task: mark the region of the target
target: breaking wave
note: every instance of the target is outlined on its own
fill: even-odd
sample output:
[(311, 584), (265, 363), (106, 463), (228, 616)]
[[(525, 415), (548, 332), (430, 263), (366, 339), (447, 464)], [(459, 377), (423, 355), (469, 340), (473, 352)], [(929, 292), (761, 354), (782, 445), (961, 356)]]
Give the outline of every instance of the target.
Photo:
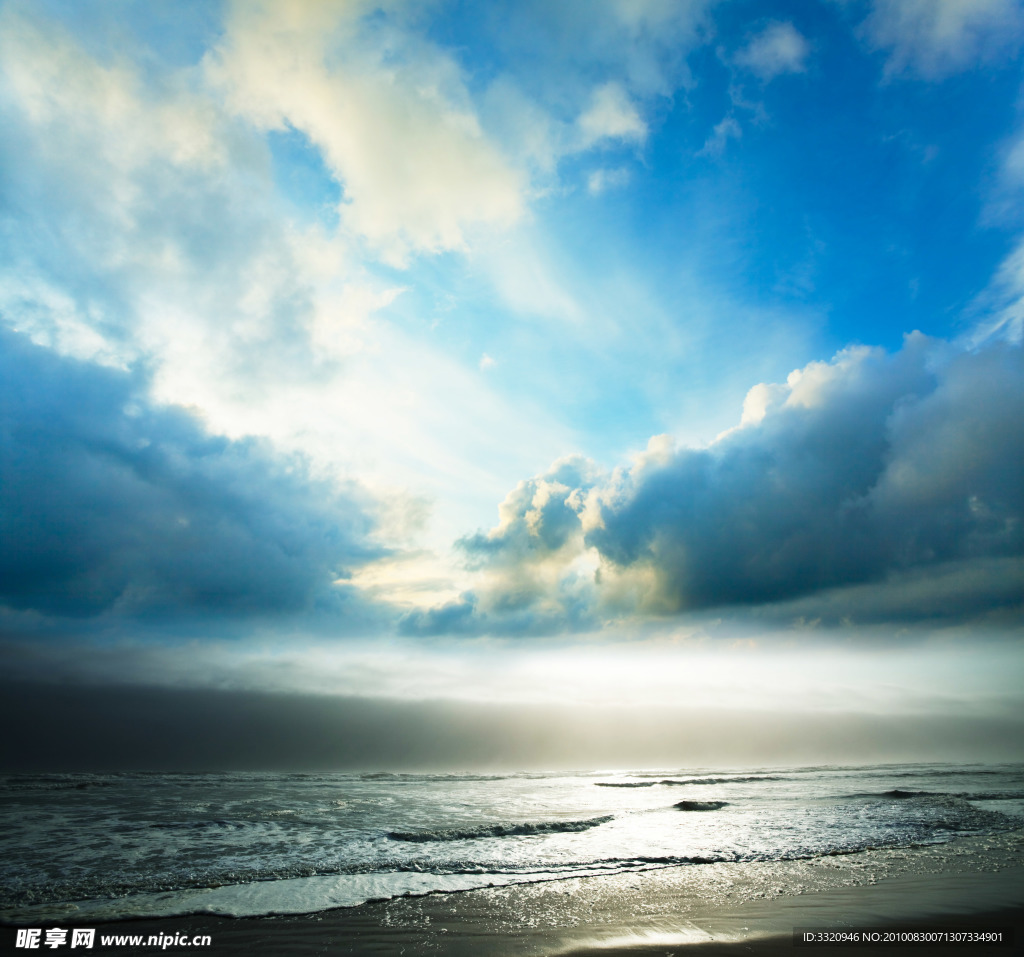
[(595, 786), (599, 787), (614, 788), (643, 788), (652, 787), (663, 782), (656, 782), (652, 781), (650, 782), (595, 782)]
[(590, 819), (570, 821), (503, 823), (465, 828), (439, 829), (416, 832), (395, 831), (387, 832), (386, 836), (392, 840), (419, 843), (442, 841), (470, 840), (479, 838), (525, 836), (582, 831), (601, 825), (613, 819), (613, 814)]
[(947, 792), (929, 791), (898, 789), (891, 789), (883, 792), (862, 792), (849, 795), (850, 798), (884, 798), (900, 800), (918, 798), (957, 797)]
[(643, 788), (657, 786), (717, 785), (736, 783), (751, 783), (755, 782), (788, 780), (788, 778), (770, 775), (752, 775), (750, 776), (718, 777), (702, 777), (675, 779), (667, 778), (655, 781), (605, 782), (594, 782), (597, 787), (631, 788)]

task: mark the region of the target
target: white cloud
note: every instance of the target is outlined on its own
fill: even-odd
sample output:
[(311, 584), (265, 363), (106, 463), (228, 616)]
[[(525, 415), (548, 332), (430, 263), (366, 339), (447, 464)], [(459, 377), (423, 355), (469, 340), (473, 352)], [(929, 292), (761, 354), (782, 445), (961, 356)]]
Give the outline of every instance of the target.
[(687, 85), (691, 82), (685, 56), (705, 38), (710, 29), (707, 15), (717, 0), (597, 0), (578, 8), (577, 34), (583, 38), (585, 52), (596, 62), (604, 62), (614, 67), (616, 72), (623, 76), (627, 87), (638, 95), (669, 94), (678, 87)]
[[(49, 146), (54, 153), (72, 154), (76, 147), (88, 144), (92, 158), (122, 173), (149, 162), (157, 155), (178, 166), (209, 169), (223, 165), (227, 158), (224, 141), (216, 134), (217, 114), (210, 104), (168, 84), (160, 101), (144, 100), (145, 91), (139, 78), (129, 64), (118, 61), (106, 66), (91, 58), (67, 36), (47, 30), (8, 9), (3, 12), (0, 45), (4, 77), (19, 106), (36, 128), (55, 134)], [(95, 142), (96, 126), (102, 127), (105, 136), (101, 142)]]
[(506, 155), (513, 157), (518, 165), (531, 170), (536, 178), (555, 177), (559, 160), (574, 147), (574, 134), (570, 124), (557, 120), (550, 112), (528, 96), (512, 77), (506, 75), (495, 80), (481, 97), (480, 109), (488, 128), (500, 142)]
[(804, 72), (809, 51), (809, 44), (790, 22), (770, 24), (745, 47), (738, 51), (734, 59), (739, 66), (749, 70), (766, 81), (782, 74)]
[(717, 0), (594, 0), (586, 4), (554, 4), (531, 0), (496, 0), (493, 22), (501, 25), (492, 40), (506, 56), (504, 72), (496, 76), (479, 98), (480, 114), (486, 128), (501, 144), (504, 154), (532, 173), (534, 193), (556, 187), (557, 165), (564, 158), (595, 147), (642, 145), (650, 133), (645, 111), (654, 97), (667, 97), (692, 84), (686, 57), (712, 35), (709, 12)]
[(1024, 156), (1024, 128), (1016, 128), (999, 147), (999, 163), (997, 174), (988, 181), (981, 217), (982, 225), (1019, 228), (1024, 219)]
[(583, 147), (589, 147), (608, 140), (644, 144), (648, 133), (648, 129), (636, 106), (619, 84), (610, 81), (594, 90), (589, 107), (579, 117), (578, 123)]
[(572, 292), (559, 277), (557, 268), (553, 268), (552, 251), (545, 247), (544, 238), (531, 231), (519, 230), (497, 243), (482, 244), (474, 253), (474, 262), (487, 276), (506, 307), (523, 316), (550, 318), (572, 323), (581, 323), (586, 313)]
[[(5, 321), (64, 354), (117, 366), (142, 359), (152, 371), (152, 399), (193, 408), (211, 431), (234, 438), (265, 436), (281, 451), (302, 453), (318, 477), (362, 477), (382, 499), (437, 502), (427, 537), (447, 544), (465, 527), (464, 508), (481, 521), (525, 462), (556, 454), (567, 438), (540, 409), (502, 402), (473, 365), (452, 358), (426, 333), (412, 336), (380, 316), (403, 290), (370, 274), (361, 260), (358, 242), (285, 219), (262, 133), (224, 110), (199, 71), (186, 71), (155, 85), (130, 63), (102, 64), (53, 25), (34, 25), (7, 13), (0, 39), (6, 46), (0, 66), (2, 118), (11, 135), (0, 149), (9, 191), (32, 199), (30, 218), (9, 221), (5, 259), (0, 259), (0, 301)], [(532, 294), (571, 313), (578, 308), (550, 281)], [(418, 234), (414, 223), (388, 246), (438, 237), (433, 225)], [(452, 200), (458, 220), (460, 203), (472, 203), (480, 178), (468, 172), (468, 194)], [(282, 36), (270, 42), (278, 56), (294, 22), (281, 20)], [(312, 7), (296, 22), (308, 30)], [(524, 267), (533, 276), (544, 271), (540, 263)], [(411, 157), (416, 143), (399, 144)], [(464, 494), (467, 480), (478, 498)]]
[(989, 339), (1003, 338), (1016, 343), (1024, 342), (1024, 239), (1019, 232), (1024, 206), (1024, 130), (1017, 129), (1003, 145), (999, 171), (990, 191), (981, 219), (985, 225), (1012, 226), (1018, 230), (1016, 244), (999, 265), (987, 286), (976, 299), (969, 311), (981, 316), (964, 336), (964, 341), (975, 347)]
[(587, 179), (587, 187), (590, 194), (597, 195), (607, 190), (621, 187), (627, 185), (630, 179), (629, 171), (624, 168), (608, 169), (602, 168), (592, 172)]
[(979, 61), (1019, 47), (1024, 36), (1024, 13), (1018, 0), (875, 0), (872, 12), (862, 26), (864, 32), (874, 48), (890, 50), (890, 56), (886, 70), (889, 75), (911, 70), (927, 78), (935, 79), (970, 67)]
[(1003, 158), (1001, 173), (1002, 185), (1006, 188), (1015, 192), (1024, 189), (1024, 131), (1009, 144)]
[(705, 142), (698, 155), (717, 156), (721, 155), (730, 139), (740, 139), (742, 135), (742, 129), (736, 119), (732, 117), (726, 117), (715, 126), (712, 133)]
[(340, 212), (343, 223), (393, 264), (402, 265), (410, 254), (466, 248), (467, 231), (478, 226), (508, 226), (522, 214), (525, 180), (481, 129), (456, 65), (438, 50), (391, 30), (378, 34), (359, 20), (360, 6), (353, 4), (289, 4), (254, 2), (233, 5), (222, 46), (206, 59), (210, 78), (226, 92), (230, 107), (256, 124), (269, 129), (296, 128), (315, 144), (344, 191)]
[(982, 307), (984, 317), (965, 335), (965, 340), (972, 346), (976, 347), (987, 341), (1001, 338), (1019, 345), (1024, 339), (1024, 240), (1021, 240), (1013, 251), (1004, 259), (991, 283), (978, 299), (977, 305)]

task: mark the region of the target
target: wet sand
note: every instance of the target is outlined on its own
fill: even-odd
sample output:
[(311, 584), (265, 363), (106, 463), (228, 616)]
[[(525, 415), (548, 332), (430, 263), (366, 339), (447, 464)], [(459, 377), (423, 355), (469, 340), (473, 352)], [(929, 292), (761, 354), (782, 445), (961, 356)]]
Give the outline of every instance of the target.
[[(1024, 832), (993, 846), (978, 838), (938, 848), (873, 852), (841, 858), (790, 862), (784, 865), (724, 864), (685, 867), (390, 900), (297, 917), (238, 919), (199, 916), (98, 925), (94, 953), (183, 953), (291, 955), (443, 955), (453, 957), (588, 957), (625, 955), (727, 957), (734, 955), (905, 954), (1024, 954)], [(1017, 940), (1011, 945), (794, 946), (793, 929), (807, 927), (852, 930), (881, 927), (915, 929), (964, 928), (1013, 931)], [(142, 942), (103, 946), (99, 938), (109, 935), (153, 936), (210, 935), (210, 947), (161, 946)], [(0, 930), (0, 952), (26, 954), (14, 948), (15, 929)], [(70, 913), (64, 928), (81, 926)]]

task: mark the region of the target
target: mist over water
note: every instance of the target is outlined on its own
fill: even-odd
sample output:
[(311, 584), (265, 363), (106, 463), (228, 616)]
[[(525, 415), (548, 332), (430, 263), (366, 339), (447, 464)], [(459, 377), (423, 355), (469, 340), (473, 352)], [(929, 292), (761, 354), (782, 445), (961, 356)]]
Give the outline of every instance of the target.
[(257, 769), (285, 771), (344, 770), (505, 772), (524, 768), (561, 769), (698, 766), (707, 768), (913, 761), (1021, 761), (1024, 721), (1020, 707), (1007, 707), (1001, 712), (973, 714), (830, 712), (773, 709), (643, 705), (621, 706), (567, 702), (562, 704), (408, 700), (258, 692), (0, 682), (0, 722), (25, 731), (0, 738), (0, 769), (48, 771), (243, 771)]

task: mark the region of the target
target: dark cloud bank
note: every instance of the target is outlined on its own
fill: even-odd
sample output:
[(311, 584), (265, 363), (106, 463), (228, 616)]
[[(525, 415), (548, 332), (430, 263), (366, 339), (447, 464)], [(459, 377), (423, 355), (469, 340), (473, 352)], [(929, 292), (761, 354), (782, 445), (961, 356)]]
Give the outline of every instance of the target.
[[(1020, 623), (1024, 576), (1024, 365), (1021, 347), (1001, 341), (968, 353), (914, 333), (896, 355), (872, 349), (848, 349), (829, 363), (813, 363), (780, 385), (757, 387), (748, 398), (744, 424), (704, 449), (651, 448), (631, 466), (603, 475), (582, 458), (566, 461), (515, 488), (502, 506), (502, 524), (459, 542), (471, 564), (491, 570), (490, 586), (449, 605), (404, 620), (407, 632), (534, 630), (537, 626), (586, 627), (620, 615), (662, 615), (739, 606), (824, 616), (834, 621), (983, 620), (1002, 626)], [(589, 547), (601, 560), (596, 576), (585, 582), (570, 563)]]
[(844, 761), (1005, 760), (1021, 758), (1024, 722), (1019, 713), (997, 716), (814, 714), (732, 710), (483, 704), (153, 688), (60, 686), (49, 684), (0, 682), (0, 723), (19, 732), (0, 736), (0, 768), (11, 770), (389, 770), (441, 770), (768, 765)]
[(207, 434), (198, 420), (182, 409), (153, 407), (144, 399), (144, 376), (63, 358), (14, 333), (0, 330), (0, 590), (0, 600), (21, 622), (119, 620), (151, 625), (273, 616), (328, 614), (344, 629), (346, 616), (359, 614), (358, 602), (332, 582), (353, 566), (381, 553), (368, 543), (372, 502), (353, 487), (343, 492), (311, 479), (300, 461), (275, 458), (256, 441), (232, 441)]

